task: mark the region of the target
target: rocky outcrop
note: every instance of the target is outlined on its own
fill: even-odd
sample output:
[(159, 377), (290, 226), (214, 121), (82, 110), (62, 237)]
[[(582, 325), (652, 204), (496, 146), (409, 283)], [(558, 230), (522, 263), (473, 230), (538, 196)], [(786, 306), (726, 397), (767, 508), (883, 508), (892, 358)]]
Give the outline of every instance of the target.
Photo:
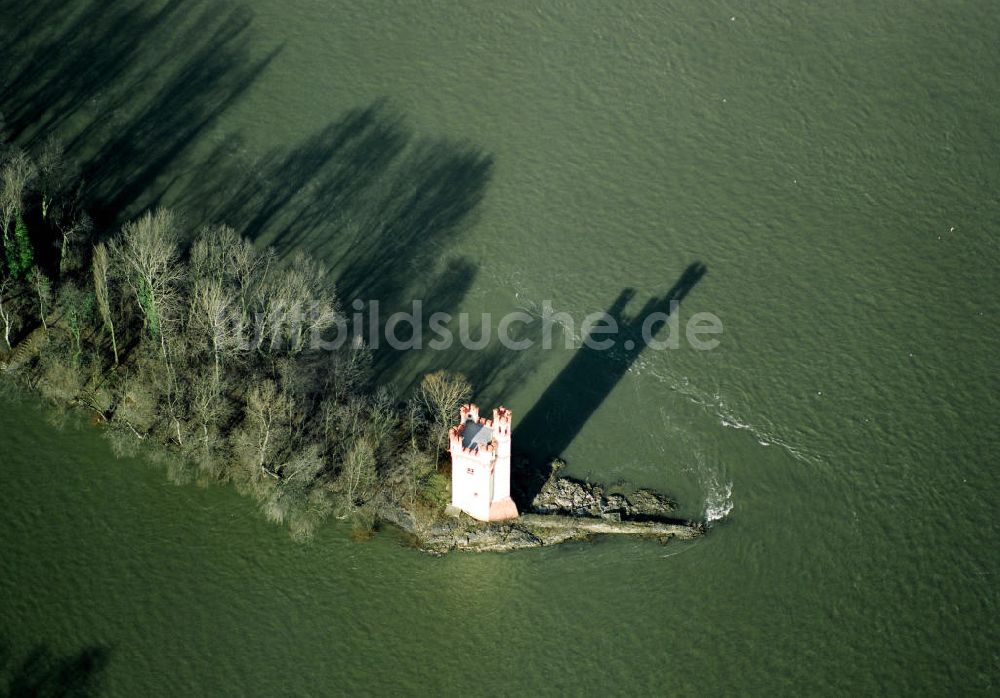
[(481, 552), (504, 552), (553, 545), (570, 541), (585, 540), (600, 535), (629, 535), (657, 539), (663, 542), (672, 539), (691, 540), (703, 534), (704, 530), (700, 525), (677, 522), (645, 521), (615, 521), (601, 518), (537, 514), (526, 514), (513, 521), (497, 523), (482, 523), (463, 515), (456, 519), (440, 520), (423, 527), (418, 525), (412, 529), (407, 526), (402, 527), (414, 535), (416, 546), (426, 552), (441, 554), (455, 550)]
[(462, 519), (451, 521), (441, 522), (431, 528), (425, 536), (419, 538), (418, 548), (427, 552), (443, 553), (455, 550), (505, 552), (544, 545), (544, 541), (527, 530), (519, 523), (503, 523), (483, 524)]
[(414, 545), (425, 552), (441, 554), (456, 550), (479, 552), (508, 552), (591, 538), (600, 535), (629, 535), (657, 539), (664, 542), (673, 538), (691, 540), (703, 534), (704, 530), (700, 525), (681, 522), (651, 521), (618, 521), (588, 517), (566, 516), (555, 514), (525, 514), (511, 521), (495, 523), (483, 523), (464, 515), (454, 518), (445, 518), (423, 521), (400, 509), (384, 512), (383, 520), (390, 522), (412, 535)]
[(486, 523), (475, 520), (464, 514), (419, 516), (394, 506), (385, 506), (380, 513), (383, 520), (396, 525), (411, 536), (415, 546), (426, 552), (440, 555), (451, 551), (502, 552), (546, 546), (604, 535), (629, 535), (666, 541), (672, 539), (690, 540), (705, 534), (703, 524), (671, 520), (664, 515), (675, 510), (674, 501), (649, 490), (637, 490), (629, 494), (607, 494), (597, 485), (557, 476), (562, 464), (557, 461), (548, 480), (532, 504), (532, 511), (510, 521)]
[(646, 489), (636, 490), (628, 494), (608, 493), (600, 486), (566, 477), (559, 477), (559, 473), (564, 465), (561, 461), (556, 461), (547, 480), (532, 501), (531, 511), (541, 514), (560, 514), (579, 517), (596, 517), (612, 520), (643, 520), (665, 518), (676, 509), (676, 504), (669, 498)]

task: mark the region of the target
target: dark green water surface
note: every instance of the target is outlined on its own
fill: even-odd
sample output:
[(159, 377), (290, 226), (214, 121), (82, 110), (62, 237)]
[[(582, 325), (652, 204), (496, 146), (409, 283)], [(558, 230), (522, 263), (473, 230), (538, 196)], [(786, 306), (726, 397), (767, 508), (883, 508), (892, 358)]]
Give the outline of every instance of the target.
[[(282, 253), (303, 248), (331, 267), (344, 298), (381, 298), (389, 307), (417, 297), (452, 311), (541, 314), (544, 300), (577, 318), (608, 308), (625, 288), (636, 290), (627, 313), (670, 288), (695, 260), (708, 268), (681, 305), (681, 322), (700, 310), (718, 314), (725, 327), (718, 349), (646, 351), (609, 387), (595, 369), (567, 372), (573, 349), (501, 354), (427, 351), (381, 361), (382, 378), (404, 390), (423, 369), (448, 366), (471, 374), (486, 405), (502, 399), (519, 422), (555, 381), (574, 433), (564, 452), (572, 475), (667, 489), (679, 499), (683, 516), (716, 518), (710, 536), (686, 546), (608, 540), (508, 555), (421, 556), (387, 532), (359, 544), (334, 524), (300, 546), (229, 489), (174, 486), (157, 466), (116, 458), (88, 426), (53, 433), (43, 413), (12, 397), (0, 404), (0, 622), (7, 673), (28, 681), (65, 673), (110, 695), (320, 695), (336, 693), (693, 693), (994, 692), (1000, 679), (997, 390), (1000, 193), (1000, 16), (990, 2), (652, 2), (440, 3), (253, 0), (243, 4), (0, 2), (3, 113), (20, 142), (58, 131), (87, 172), (102, 220), (158, 203), (179, 207), (193, 223), (225, 220)], [(544, 450), (535, 430), (521, 447)]]

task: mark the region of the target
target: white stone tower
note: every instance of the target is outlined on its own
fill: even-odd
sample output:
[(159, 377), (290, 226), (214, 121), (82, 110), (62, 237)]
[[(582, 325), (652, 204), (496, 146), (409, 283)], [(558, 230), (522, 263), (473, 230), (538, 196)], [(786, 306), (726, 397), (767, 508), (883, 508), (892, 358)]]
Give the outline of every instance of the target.
[(483, 521), (495, 521), (516, 518), (518, 514), (516, 506), (510, 496), (511, 448), (511, 412), (502, 407), (493, 410), (493, 420), (480, 418), (478, 407), (472, 403), (461, 407), (459, 424), (451, 428), (449, 433), (452, 462), (452, 505)]

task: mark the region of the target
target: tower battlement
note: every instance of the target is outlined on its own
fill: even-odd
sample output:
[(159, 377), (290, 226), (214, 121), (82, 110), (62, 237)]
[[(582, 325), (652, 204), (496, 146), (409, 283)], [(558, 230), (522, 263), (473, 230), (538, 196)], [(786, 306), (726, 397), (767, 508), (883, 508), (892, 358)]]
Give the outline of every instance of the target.
[(511, 424), (512, 418), (510, 410), (503, 407), (497, 407), (493, 412), (492, 426), (495, 434), (499, 437), (501, 436), (509, 439), (511, 432)]
[(478, 422), (480, 419), (479, 408), (474, 404), (470, 404), (461, 405), (460, 412), (460, 425), (464, 425), (468, 421)]

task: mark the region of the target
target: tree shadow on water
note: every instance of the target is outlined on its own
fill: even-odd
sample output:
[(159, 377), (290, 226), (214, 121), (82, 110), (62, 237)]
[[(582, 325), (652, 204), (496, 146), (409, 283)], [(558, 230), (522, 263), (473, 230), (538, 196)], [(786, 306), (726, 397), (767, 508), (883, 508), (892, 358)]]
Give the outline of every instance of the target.
[[(432, 312), (454, 312), (476, 279), (479, 267), (471, 257), (455, 253), (454, 246), (471, 232), (494, 171), (494, 157), (469, 142), (418, 135), (402, 114), (383, 101), (345, 110), (301, 140), (255, 156), (236, 133), (211, 133), (217, 140), (209, 147), (206, 137), (214, 123), (251, 88), (281, 48), (262, 56), (250, 9), (232, 0), (124, 0), (117, 2), (42, 0), (33, 3), (0, 0), (0, 26), (8, 30), (0, 48), (0, 108), (6, 116), (5, 135), (19, 146), (31, 148), (53, 133), (65, 143), (67, 159), (81, 168), (83, 206), (94, 216), (97, 230), (110, 231), (145, 208), (162, 204), (181, 209), (194, 224), (224, 223), (285, 257), (301, 250), (331, 270), (345, 313), (352, 314), (351, 301), (379, 302), (382, 321), (396, 311), (409, 310), (414, 299), (424, 301), (423, 331)], [(373, 357), (376, 381), (412, 382), (418, 364), (431, 369), (444, 365), (483, 378), (486, 356), (396, 351), (383, 342)]]
[[(687, 267), (675, 284), (664, 295), (649, 299), (636, 314), (629, 316), (624, 311), (635, 295), (634, 289), (624, 289), (605, 312), (618, 323), (618, 331), (612, 347), (602, 350), (584, 343), (524, 417), (515, 426), (513, 442), (519, 453), (517, 472), (513, 478), (518, 490), (514, 495), (520, 509), (526, 510), (549, 475), (549, 464), (553, 458), (560, 457), (646, 348), (642, 330), (643, 323), (654, 313), (662, 313), (648, 328), (649, 336), (655, 337), (665, 324), (675, 305), (684, 299), (707, 272), (704, 264), (694, 263)], [(602, 342), (607, 337), (594, 337)]]
[(63, 141), (68, 159), (80, 165), (84, 203), (100, 225), (110, 226), (155, 201), (158, 180), (186, 153), (201, 134), (252, 85), (279, 51), (252, 59), (250, 52), (252, 14), (245, 6), (226, 1), (180, 0), (152, 3), (138, 1), (69, 3), (53, 0), (26, 3), (15, 0), (0, 0), (0, 24), (12, 29), (10, 38), (0, 49), (5, 74), (0, 77), (0, 108), (6, 117), (6, 137), (25, 148), (53, 134)]
[(110, 650), (101, 646), (89, 647), (69, 655), (59, 655), (44, 645), (37, 645), (21, 658), (15, 658), (8, 647), (0, 648), (0, 695), (12, 698), (87, 698), (101, 694), (103, 674), (110, 660)]
[[(204, 219), (229, 224), (262, 246), (272, 246), (281, 258), (303, 252), (329, 269), (346, 315), (353, 316), (360, 300), (367, 325), (372, 302), (379, 303), (378, 345), (373, 358), (376, 380), (411, 381), (419, 352), (394, 350), (384, 339), (384, 323), (393, 313), (413, 311), (413, 300), (422, 302), (421, 334), (427, 335), (429, 317), (436, 312), (453, 313), (477, 277), (478, 265), (468, 257), (451, 253), (453, 245), (470, 234), (493, 173), (494, 157), (469, 143), (439, 138), (418, 137), (400, 113), (383, 101), (352, 109), (291, 148), (278, 148), (250, 162), (241, 161), (242, 144), (238, 138), (219, 144), (202, 169), (208, 176), (196, 179), (181, 196), (185, 209), (204, 211)], [(397, 334), (402, 341), (411, 337), (406, 330)]]

